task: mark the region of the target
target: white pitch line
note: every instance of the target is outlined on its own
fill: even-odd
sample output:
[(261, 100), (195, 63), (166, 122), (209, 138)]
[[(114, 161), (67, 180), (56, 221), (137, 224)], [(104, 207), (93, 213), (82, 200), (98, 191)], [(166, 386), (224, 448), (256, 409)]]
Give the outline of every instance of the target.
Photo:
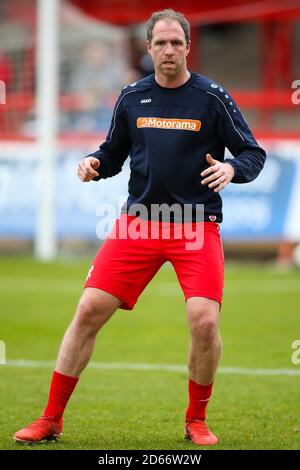
[[(108, 363), (92, 362), (87, 366), (90, 368), (104, 370), (113, 370), (155, 371), (178, 372), (187, 372), (187, 366), (182, 365), (162, 364), (132, 363)], [(256, 376), (300, 376), (300, 369), (261, 369), (232, 367), (220, 367), (217, 373), (226, 374)], [(37, 361), (31, 360), (18, 359), (7, 361), (6, 367), (25, 368), (53, 368), (56, 362), (52, 361)]]

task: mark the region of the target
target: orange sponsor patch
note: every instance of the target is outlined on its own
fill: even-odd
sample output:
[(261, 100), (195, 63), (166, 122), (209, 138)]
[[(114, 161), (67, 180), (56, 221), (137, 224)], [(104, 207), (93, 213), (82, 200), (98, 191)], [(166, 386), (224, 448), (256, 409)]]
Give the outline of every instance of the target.
[(137, 128), (148, 128), (171, 129), (180, 130), (195, 131), (200, 131), (201, 125), (201, 121), (199, 120), (186, 119), (172, 118), (150, 117), (139, 117), (137, 120)]

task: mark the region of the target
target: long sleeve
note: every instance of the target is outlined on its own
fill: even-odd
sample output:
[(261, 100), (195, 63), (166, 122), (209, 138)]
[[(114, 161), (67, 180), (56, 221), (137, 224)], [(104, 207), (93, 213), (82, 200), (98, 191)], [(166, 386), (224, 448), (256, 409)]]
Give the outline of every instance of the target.
[(120, 172), (124, 163), (127, 158), (131, 144), (129, 136), (129, 132), (126, 117), (126, 109), (123, 105), (123, 99), (125, 95), (121, 94), (118, 99), (115, 106), (109, 131), (106, 138), (105, 142), (100, 145), (99, 150), (89, 155), (99, 159), (100, 163), (100, 167), (98, 169), (99, 177), (94, 178), (94, 180), (104, 179), (108, 177), (112, 177)]
[(225, 159), (224, 161), (231, 164), (235, 170), (235, 174), (232, 180), (233, 183), (246, 183), (255, 179), (263, 168), (266, 157), (265, 151), (258, 145), (243, 116), (235, 103), (229, 95), (217, 93), (219, 94), (209, 93), (214, 95), (218, 100), (217, 132), (223, 143), (235, 158), (231, 159)]

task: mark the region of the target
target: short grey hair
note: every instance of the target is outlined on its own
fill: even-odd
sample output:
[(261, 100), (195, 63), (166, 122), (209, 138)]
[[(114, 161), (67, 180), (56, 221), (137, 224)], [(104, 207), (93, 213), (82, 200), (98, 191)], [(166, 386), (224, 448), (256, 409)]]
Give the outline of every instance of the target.
[(190, 25), (188, 21), (182, 13), (174, 11), (173, 9), (166, 9), (159, 11), (152, 13), (152, 14), (146, 25), (147, 31), (147, 41), (150, 43), (152, 39), (153, 28), (158, 21), (165, 19), (170, 19), (178, 21), (182, 28), (184, 32), (187, 44), (190, 42)]

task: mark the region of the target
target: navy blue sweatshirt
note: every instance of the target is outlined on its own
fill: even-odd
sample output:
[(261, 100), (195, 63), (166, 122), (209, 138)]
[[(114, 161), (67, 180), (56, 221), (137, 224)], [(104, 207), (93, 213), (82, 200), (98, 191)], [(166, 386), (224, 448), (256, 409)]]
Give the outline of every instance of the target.
[[(206, 185), (201, 185), (201, 172), (210, 166), (206, 160), (206, 154), (210, 153), (214, 159), (230, 163), (234, 169), (233, 183), (246, 183), (255, 179), (263, 168), (266, 156), (265, 151), (259, 147), (236, 104), (227, 92), (218, 84), (199, 74), (191, 73), (190, 79), (183, 85), (177, 88), (164, 88), (157, 84), (153, 74), (123, 89), (116, 103), (109, 132), (105, 141), (96, 152), (91, 155), (100, 160), (99, 175), (95, 180), (114, 176), (121, 171), (124, 162), (129, 155), (131, 173), (128, 187), (129, 195), (125, 211), (135, 204), (144, 204), (148, 209), (150, 214), (151, 204), (188, 205), (204, 204), (204, 220), (222, 221), (222, 198)], [(234, 158), (223, 160), (226, 146)]]

